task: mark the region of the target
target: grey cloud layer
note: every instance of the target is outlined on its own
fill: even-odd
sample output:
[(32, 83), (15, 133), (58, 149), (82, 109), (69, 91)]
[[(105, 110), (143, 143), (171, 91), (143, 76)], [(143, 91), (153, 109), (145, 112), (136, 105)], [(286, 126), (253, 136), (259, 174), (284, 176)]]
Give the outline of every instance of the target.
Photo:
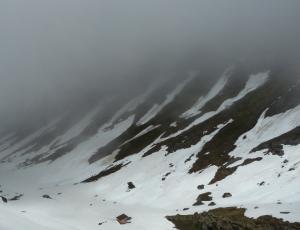
[(289, 57), (298, 58), (300, 43), (300, 30), (298, 24), (300, 20), (300, 1), (294, 0), (281, 1), (277, 0), (244, 1), (232, 0), (227, 1), (181, 0), (127, 0), (86, 0), (0, 0), (0, 13), (0, 117), (18, 119), (19, 114), (40, 111), (47, 107), (52, 108), (60, 107), (83, 98), (88, 98), (90, 94), (117, 92), (132, 85), (137, 88), (152, 80), (151, 69), (155, 69), (154, 73), (161, 71), (167, 71), (187, 60), (196, 64), (207, 61), (212, 67), (217, 61), (232, 62), (249, 59), (271, 59), (275, 57), (285, 58)]

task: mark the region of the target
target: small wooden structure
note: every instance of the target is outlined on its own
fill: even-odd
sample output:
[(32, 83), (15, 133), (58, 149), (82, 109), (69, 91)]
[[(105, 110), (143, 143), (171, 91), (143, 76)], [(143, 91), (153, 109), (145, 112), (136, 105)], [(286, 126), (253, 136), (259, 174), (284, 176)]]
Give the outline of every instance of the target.
[(131, 223), (129, 222), (131, 219), (131, 217), (129, 217), (125, 214), (123, 214), (121, 215), (117, 217), (116, 216), (116, 220), (120, 223), (119, 224), (123, 225), (124, 224)]

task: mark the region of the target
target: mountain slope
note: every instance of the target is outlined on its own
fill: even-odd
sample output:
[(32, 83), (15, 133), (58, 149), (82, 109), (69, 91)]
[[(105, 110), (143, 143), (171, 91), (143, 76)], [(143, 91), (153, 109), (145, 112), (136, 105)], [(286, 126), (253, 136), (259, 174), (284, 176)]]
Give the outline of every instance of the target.
[[(178, 214), (191, 214), (214, 208), (232, 206), (246, 208), (245, 216), (254, 217), (270, 215), (293, 222), (300, 221), (300, 154), (299, 128), (300, 124), (300, 82), (298, 77), (287, 71), (275, 69), (251, 70), (235, 67), (230, 67), (218, 76), (205, 81), (200, 71), (192, 71), (178, 83), (172, 80), (156, 83), (141, 95), (131, 98), (126, 97), (122, 98), (103, 99), (93, 108), (76, 116), (66, 113), (27, 135), (19, 132), (3, 133), (0, 142), (0, 182), (1, 196), (10, 199), (22, 194), (19, 200), (10, 200), (6, 203), (0, 203), (0, 209), (4, 216), (0, 220), (0, 227), (4, 229), (17, 229), (22, 225), (28, 225), (30, 229), (122, 229), (172, 229), (173, 225), (164, 216)], [(115, 221), (115, 217), (123, 213), (132, 217), (132, 223), (122, 226)], [(129, 188), (128, 182), (132, 182), (135, 188)]]

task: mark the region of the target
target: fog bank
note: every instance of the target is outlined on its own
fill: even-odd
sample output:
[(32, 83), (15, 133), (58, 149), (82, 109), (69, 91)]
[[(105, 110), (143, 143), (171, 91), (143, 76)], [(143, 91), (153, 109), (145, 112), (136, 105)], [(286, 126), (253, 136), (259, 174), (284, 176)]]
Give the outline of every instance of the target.
[(294, 61), (299, 62), (300, 40), (300, 1), (259, 0), (249, 1), (228, 0), (230, 1), (178, 0), (155, 0), (151, 1), (135, 0), (122, 1), (114, 0), (26, 0), (1, 0), (0, 5), (0, 118), (3, 124), (20, 122), (26, 122), (26, 117), (37, 116), (50, 116), (71, 106), (84, 104), (96, 100), (104, 95), (116, 95), (128, 91), (140, 90), (152, 81), (180, 70), (222, 67), (236, 62), (263, 63)]

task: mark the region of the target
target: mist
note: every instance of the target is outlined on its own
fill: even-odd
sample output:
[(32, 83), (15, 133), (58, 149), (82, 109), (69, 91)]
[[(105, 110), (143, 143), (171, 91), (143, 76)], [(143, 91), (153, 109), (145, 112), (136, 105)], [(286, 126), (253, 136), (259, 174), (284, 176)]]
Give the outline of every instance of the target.
[(106, 95), (117, 95), (129, 91), (133, 93), (143, 89), (151, 82), (163, 76), (170, 77), (174, 72), (192, 69), (213, 68), (222, 68), (237, 62), (252, 63), (279, 63), (289, 61), (299, 63), (300, 39), (300, 2), (296, 0), (284, 1), (275, 0), (245, 1), (232, 0), (228, 1), (181, 0), (153, 0), (149, 1), (135, 0), (122, 1), (112, 0), (41, 0), (0, 0), (0, 112), (1, 126), (26, 121), (27, 117), (49, 116), (72, 106), (93, 102)]

